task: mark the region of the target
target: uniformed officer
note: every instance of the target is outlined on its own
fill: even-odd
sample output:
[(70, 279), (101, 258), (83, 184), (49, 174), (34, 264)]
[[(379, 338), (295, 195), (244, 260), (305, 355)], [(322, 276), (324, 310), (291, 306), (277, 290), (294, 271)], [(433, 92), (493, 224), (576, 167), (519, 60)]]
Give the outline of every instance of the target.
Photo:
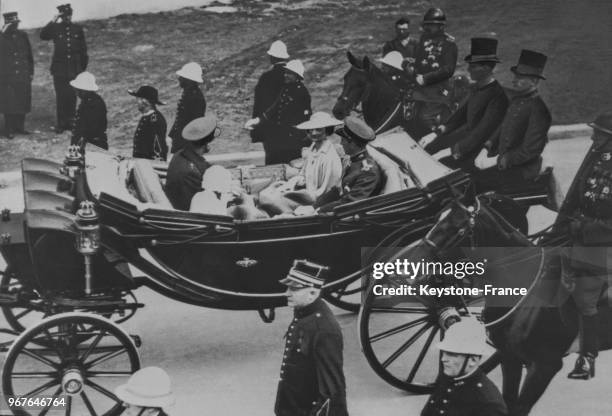
[(419, 87), (418, 91), (421, 96), (422, 102), (418, 111), (418, 116), (421, 123), (430, 131), (442, 121), (446, 119), (450, 113), (450, 80), (455, 71), (458, 53), (454, 38), (445, 32), (446, 17), (444, 12), (438, 8), (431, 8), (425, 13), (422, 24), (423, 32), (419, 40), (415, 53), (414, 74), (415, 80)]
[(5, 135), (10, 139), (14, 137), (15, 133), (28, 134), (24, 127), (25, 115), (31, 111), (31, 84), (34, 72), (33, 56), (28, 36), (25, 32), (18, 30), (19, 20), (17, 12), (4, 13), (4, 25), (0, 34), (0, 98), (0, 113), (4, 113), (5, 129)]
[(284, 68), (284, 84), (274, 103), (265, 110), (260, 116), (253, 118), (246, 122), (245, 127), (250, 130), (256, 127), (260, 124), (264, 124), (267, 135), (263, 143), (266, 156), (264, 161), (268, 164), (288, 163), (292, 160), (301, 157), (301, 149), (308, 145), (304, 131), (297, 130), (295, 126), (309, 119), (311, 112), (311, 97), (303, 83), (304, 75), (304, 66), (300, 60), (290, 60)]
[(412, 65), (414, 62), (415, 51), (418, 44), (418, 41), (410, 35), (409, 27), (410, 21), (408, 17), (402, 17), (395, 22), (395, 29), (396, 37), (392, 40), (385, 42), (382, 48), (382, 57), (386, 56), (390, 51), (396, 51), (401, 53), (403, 60), (402, 68), (408, 65)]
[(608, 281), (612, 262), (612, 189), (612, 110), (599, 115), (594, 122), (589, 124), (593, 129), (592, 139), (593, 143), (575, 177), (560, 211), (559, 219), (569, 219), (572, 246), (568, 252), (568, 256), (563, 263), (564, 268), (563, 272), (573, 284), (570, 288), (580, 316), (580, 353), (573, 369), (567, 377), (574, 379), (588, 379), (595, 376), (595, 360), (599, 350), (598, 329), (599, 325), (597, 305), (604, 286)]
[(547, 133), (551, 125), (551, 116), (548, 108), (538, 93), (538, 85), (540, 80), (545, 79), (542, 74), (547, 59), (546, 55), (529, 50), (522, 50), (518, 64), (510, 69), (514, 74), (513, 84), (515, 91), (503, 120), (501, 124), (492, 137), (485, 142), (485, 147), (476, 158), (475, 165), (480, 170), (473, 176), (478, 192), (499, 189), (500, 185), (521, 179), (534, 179), (540, 172), (542, 160), (541, 155), (548, 140)]
[(367, 153), (366, 145), (377, 137), (374, 132), (364, 121), (350, 115), (344, 121), (344, 127), (336, 132), (342, 137), (341, 143), (347, 156), (350, 157), (350, 164), (345, 170), (342, 177), (342, 189), (334, 188), (319, 197), (314, 206), (321, 212), (330, 211), (337, 206), (346, 203), (361, 200), (380, 193), (384, 185), (384, 178), (378, 163)]
[(450, 147), (452, 152), (451, 156), (443, 158), (441, 162), (454, 169), (461, 168), (467, 171), (474, 171), (474, 160), (484, 146), (485, 142), (490, 138), (502, 122), (508, 107), (508, 99), (504, 90), (494, 76), (493, 70), (499, 61), (497, 54), (497, 39), (479, 37), (471, 39), (471, 53), (465, 59), (468, 64), (468, 71), (472, 80), (475, 84), (466, 102), (443, 124), (437, 127), (434, 132), (422, 138), (419, 142), (430, 154), (434, 154), (442, 150)]
[(76, 101), (76, 95), (69, 83), (79, 74), (87, 69), (88, 57), (84, 32), (81, 26), (72, 22), (72, 15), (73, 11), (70, 4), (57, 6), (59, 13), (41, 30), (40, 35), (41, 40), (54, 40), (54, 51), (51, 66), (51, 73), (53, 77), (56, 97), (57, 125), (55, 129), (57, 133), (72, 129), (75, 115)]
[(146, 85), (141, 87), (136, 91), (128, 90), (129, 94), (138, 98), (138, 110), (142, 114), (135, 133), (133, 141), (133, 157), (165, 161), (168, 153), (168, 148), (165, 140), (167, 127), (165, 117), (157, 110), (156, 106), (165, 104), (159, 101), (157, 89), (151, 86)]
[(452, 325), (446, 332), (444, 338), (438, 345), (441, 355), (442, 374), (439, 375), (434, 391), (421, 412), (421, 416), (501, 416), (509, 414), (500, 391), (492, 382), (479, 368), (481, 358), (486, 352), (487, 346), (484, 325), (472, 318), (462, 318), (462, 320)]
[(95, 79), (94, 75), (88, 72), (83, 72), (68, 84), (76, 90), (76, 94), (80, 100), (75, 119), (71, 142), (72, 145), (79, 145), (84, 149), (85, 143), (90, 143), (108, 151), (108, 144), (106, 131), (107, 127), (107, 111), (105, 103), (101, 96), (96, 93), (99, 89)]
[[(272, 68), (262, 74), (255, 88), (252, 118), (261, 117), (266, 110), (270, 108), (279, 95), (284, 84), (284, 68), (289, 58), (286, 45), (282, 41), (278, 40), (272, 43), (267, 53), (269, 57)], [(264, 141), (268, 134), (266, 130), (267, 123), (260, 123), (251, 130), (250, 134), (253, 143)]]
[(341, 329), (329, 307), (320, 297), (320, 291), (328, 272), (328, 268), (305, 260), (295, 260), (286, 278), (282, 279), (281, 283), (287, 286), (286, 294), (288, 305), (294, 309), (294, 317), (285, 336), (286, 340), (277, 393), (275, 408), (275, 415), (280, 416), (348, 416), (345, 388), (345, 380), (343, 370), (343, 338)]
[(137, 371), (129, 378), (127, 383), (118, 386), (115, 390), (115, 394), (123, 403), (125, 410), (121, 415), (128, 416), (169, 416), (164, 410), (175, 403), (175, 397), (172, 391), (170, 379), (168, 375), (163, 369), (156, 367), (146, 367)]
[(213, 115), (208, 115), (193, 120), (186, 125), (181, 134), (186, 142), (182, 149), (175, 154), (171, 160), (168, 167), (165, 191), (168, 198), (175, 209), (188, 211), (194, 194), (202, 190), (201, 184), (204, 172), (211, 166), (202, 156), (209, 151), (209, 144), (219, 133), (217, 126), (217, 118)]
[(178, 104), (175, 120), (170, 130), (169, 136), (172, 140), (171, 153), (175, 153), (182, 149), (186, 143), (181, 133), (186, 125), (193, 120), (204, 116), (206, 111), (206, 102), (200, 86), (203, 82), (201, 66), (193, 61), (184, 65), (180, 70), (176, 71), (178, 78), (179, 84), (182, 89), (182, 94)]

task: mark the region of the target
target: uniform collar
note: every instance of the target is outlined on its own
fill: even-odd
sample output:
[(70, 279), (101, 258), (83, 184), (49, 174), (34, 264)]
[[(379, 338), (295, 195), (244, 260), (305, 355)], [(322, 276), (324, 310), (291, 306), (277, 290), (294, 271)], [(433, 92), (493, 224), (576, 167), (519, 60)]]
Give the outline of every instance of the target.
[(182, 153), (185, 158), (193, 162), (204, 161), (206, 160), (201, 155), (197, 153), (191, 143), (187, 142), (184, 146), (182, 150)]
[(142, 117), (146, 117), (151, 115), (155, 113), (155, 109), (152, 109), (147, 112), (142, 114)]
[(473, 379), (479, 378), (482, 374), (482, 372), (479, 367), (477, 367), (471, 372), (467, 374), (457, 377), (452, 378), (453, 382), (457, 383), (458, 382), (466, 382)]
[(350, 158), (351, 162), (355, 162), (360, 161), (366, 158), (367, 156), (367, 151), (368, 150), (364, 149), (363, 150), (355, 154), (350, 156)]
[(499, 83), (498, 82), (494, 77), (490, 82), (484, 85), (477, 85), (476, 88), (478, 90), (484, 90), (492, 87)]
[(315, 301), (310, 304), (303, 307), (294, 309), (294, 317), (297, 319), (301, 319), (311, 315), (316, 312), (320, 310), (323, 304), (322, 298), (318, 297)]
[(522, 99), (531, 98), (535, 97), (539, 95), (539, 93), (537, 89), (535, 89), (535, 90), (524, 93), (517, 93), (512, 96), (512, 99)]

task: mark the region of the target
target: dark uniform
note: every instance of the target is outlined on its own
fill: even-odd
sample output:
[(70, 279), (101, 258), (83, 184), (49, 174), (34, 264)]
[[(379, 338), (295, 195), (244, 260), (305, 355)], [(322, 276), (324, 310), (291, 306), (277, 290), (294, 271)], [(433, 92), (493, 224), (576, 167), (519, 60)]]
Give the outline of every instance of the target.
[(31, 109), (31, 82), (34, 72), (34, 63), (30, 44), (27, 34), (20, 30), (12, 30), (0, 34), (0, 113), (4, 114), (6, 130), (8, 134), (24, 131), (25, 114), (29, 113)]
[[(324, 301), (319, 298), (311, 304), (295, 310), (293, 320), (285, 336), (286, 340), (285, 351), (281, 368), (274, 413), (278, 416), (314, 416), (320, 414), (324, 416), (343, 416), (348, 415), (345, 390), (345, 380), (343, 372), (343, 340), (340, 327), (329, 308)], [(324, 409), (329, 408), (329, 413), (325, 413)]]
[(315, 203), (315, 207), (319, 207), (320, 212), (330, 211), (335, 207), (342, 204), (361, 200), (380, 193), (384, 185), (383, 175), (379, 166), (373, 158), (365, 150), (351, 157), (351, 163), (343, 175), (342, 180), (342, 195), (336, 187), (320, 196)]
[(541, 155), (548, 140), (547, 133), (551, 125), (551, 116), (549, 110), (537, 91), (521, 94), (512, 98), (502, 123), (494, 135), (485, 145), (492, 156), (499, 155), (497, 166), (479, 171), (475, 176), (476, 184), (480, 192), (499, 189), (500, 185), (507, 182), (516, 180), (516, 178), (533, 179), (539, 174), (542, 162)]
[(204, 116), (206, 111), (206, 102), (202, 91), (198, 85), (194, 83), (190, 83), (189, 87), (184, 88), (180, 99), (178, 103), (176, 117), (169, 134), (172, 139), (171, 153), (175, 153), (184, 147), (186, 143), (181, 134), (185, 126), (194, 119)]
[(69, 83), (80, 73), (86, 70), (88, 63), (88, 57), (84, 31), (80, 25), (63, 21), (59, 23), (50, 22), (40, 31), (40, 39), (45, 40), (54, 40), (54, 51), (50, 70), (53, 77), (56, 96), (57, 126), (61, 129), (71, 129), (75, 115), (76, 95)]
[(305, 140), (306, 132), (293, 127), (309, 119), (311, 114), (311, 96), (301, 80), (293, 83), (284, 84), (279, 94), (272, 105), (262, 113), (260, 122), (268, 133), (263, 143), (265, 154), (265, 164), (287, 163), (294, 159), (301, 157), (301, 149), (309, 144)]
[(444, 124), (446, 131), (425, 148), (431, 155), (451, 146), (452, 154), (458, 156), (458, 159), (452, 156), (440, 160), (453, 168), (463, 168), (472, 172), (474, 165), (474, 160), (483, 147), (485, 143), (495, 132), (502, 123), (509, 105), (509, 101), (503, 88), (496, 80), (486, 85), (475, 88), (471, 93), (466, 103), (459, 108)]
[(77, 111), (72, 135), (71, 144), (85, 144), (86, 141), (106, 150), (108, 149), (108, 144), (106, 132), (107, 126), (107, 111), (106, 106), (102, 98), (96, 93), (88, 90), (82, 98)]
[[(272, 106), (279, 95), (284, 84), (284, 62), (280, 62), (273, 65), (272, 69), (265, 72), (261, 75), (255, 88), (253, 110), (252, 117), (254, 118), (262, 116), (264, 112)], [(254, 127), (250, 134), (253, 143), (259, 142), (263, 142), (268, 135), (266, 128), (270, 123), (261, 123)]]
[(133, 149), (133, 157), (165, 161), (168, 151), (167, 145), (165, 140), (167, 127), (166, 121), (162, 114), (156, 109), (147, 114), (143, 115), (139, 122), (134, 136)]
[(498, 389), (481, 370), (477, 369), (474, 373), (463, 377), (453, 378), (442, 374), (439, 378), (435, 390), (429, 398), (420, 416), (503, 416), (508, 414), (505, 403)]
[(197, 153), (189, 142), (186, 142), (183, 148), (174, 155), (168, 166), (167, 177), (165, 189), (166, 194), (175, 209), (188, 211), (190, 207), (191, 201), (195, 193), (202, 191), (201, 185), (203, 174), (210, 165), (202, 156)]

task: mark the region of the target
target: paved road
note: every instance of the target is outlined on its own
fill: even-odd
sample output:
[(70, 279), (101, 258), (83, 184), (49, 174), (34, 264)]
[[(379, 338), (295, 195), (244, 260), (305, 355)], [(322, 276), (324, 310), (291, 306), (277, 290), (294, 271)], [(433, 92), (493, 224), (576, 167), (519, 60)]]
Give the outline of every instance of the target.
[[(291, 311), (287, 308), (278, 310), (275, 323), (263, 324), (255, 312), (239, 312), (205, 309), (178, 303), (163, 297), (146, 288), (137, 290), (137, 295), (147, 306), (132, 319), (122, 325), (128, 332), (139, 334), (143, 341), (140, 353), (144, 365), (157, 365), (166, 369), (171, 375), (178, 398), (173, 414), (182, 416), (229, 415), (267, 416), (272, 414), (283, 342), (283, 334), (291, 318)], [(356, 316), (336, 311), (345, 337), (345, 370), (348, 386), (348, 400), (351, 415), (418, 415), (426, 397), (406, 394), (386, 384), (369, 367), (361, 353), (357, 335)], [(573, 354), (566, 358), (565, 365), (533, 412), (534, 416), (554, 415), (563, 416), (612, 414), (612, 397), (608, 388), (612, 383), (612, 372), (606, 370), (612, 367), (612, 352), (604, 352), (598, 362), (598, 375), (594, 382), (571, 382), (564, 377), (574, 359)], [(566, 189), (589, 143), (585, 138), (551, 142), (547, 151), (552, 157), (560, 184)], [(533, 232), (552, 222), (553, 214), (543, 208), (532, 210), (529, 214)], [(492, 374), (494, 382), (501, 384), (499, 369)]]

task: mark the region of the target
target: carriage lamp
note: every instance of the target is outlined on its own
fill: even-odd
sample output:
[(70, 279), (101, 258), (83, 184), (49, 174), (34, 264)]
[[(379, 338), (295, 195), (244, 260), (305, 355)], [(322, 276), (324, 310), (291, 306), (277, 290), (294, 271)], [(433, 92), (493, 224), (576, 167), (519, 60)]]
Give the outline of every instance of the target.
[(60, 173), (65, 175), (74, 180), (79, 170), (84, 166), (84, 158), (82, 154), (78, 145), (70, 145), (66, 154), (63, 165), (60, 169)]
[(76, 245), (77, 251), (84, 256), (85, 270), (85, 294), (90, 295), (92, 291), (92, 256), (99, 250), (100, 244), (100, 229), (98, 216), (95, 210), (93, 201), (81, 201), (79, 209), (76, 214), (76, 219), (75, 224), (77, 231), (77, 238)]

